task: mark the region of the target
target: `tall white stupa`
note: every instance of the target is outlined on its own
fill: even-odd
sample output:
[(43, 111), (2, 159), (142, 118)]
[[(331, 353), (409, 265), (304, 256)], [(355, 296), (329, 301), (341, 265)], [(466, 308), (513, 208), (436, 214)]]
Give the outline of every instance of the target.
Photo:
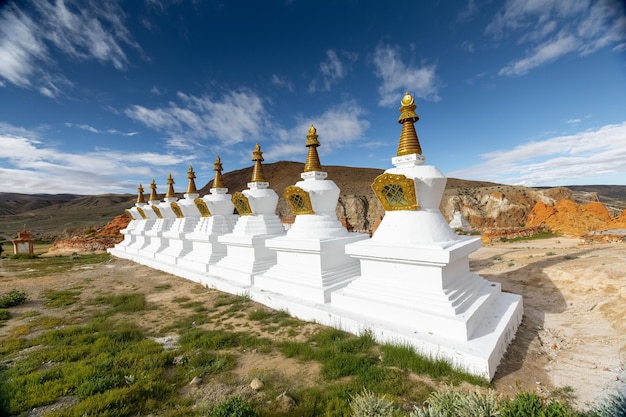
[(263, 159), (260, 147), (257, 143), (253, 152), (252, 160), (254, 164), (251, 181), (247, 184), (249, 189), (233, 194), (232, 200), (240, 216), (232, 232), (219, 237), (218, 241), (227, 246), (227, 256), (223, 258), (210, 270), (211, 274), (243, 286), (248, 286), (254, 284), (254, 277), (264, 272), (276, 263), (276, 252), (266, 247), (265, 243), (269, 239), (285, 235), (285, 229), (276, 213), (278, 196), (274, 190), (270, 189), (265, 177), (262, 164)]
[(347, 244), (367, 239), (367, 235), (348, 232), (337, 218), (336, 209), (340, 191), (335, 182), (326, 179), (327, 173), (322, 170), (317, 150), (320, 145), (315, 128), (312, 124), (308, 132), (306, 146), (308, 150), (304, 171), (301, 175), (302, 181), (286, 188), (284, 196), (296, 217), (294, 223), (285, 236), (277, 237), (266, 241), (266, 247), (277, 252), (277, 264), (255, 278), (255, 286), (259, 289), (306, 301), (310, 303), (324, 304), (329, 302), (331, 292), (343, 287), (359, 274), (359, 265), (356, 260), (346, 255), (344, 249)]
[(226, 255), (226, 246), (218, 241), (218, 237), (231, 232), (238, 218), (234, 213), (234, 206), (231, 201), (231, 196), (224, 184), (222, 176), (223, 165), (218, 155), (214, 164), (215, 175), (210, 193), (201, 198), (194, 199), (194, 203), (200, 213), (200, 217), (192, 232), (186, 233), (184, 238), (191, 243), (191, 250), (177, 259), (177, 265), (181, 267), (181, 275), (198, 281), (198, 275), (186, 274), (185, 270), (204, 274), (208, 273), (210, 267)]
[(115, 246), (116, 250), (125, 251), (137, 241), (137, 235), (143, 240), (143, 233), (136, 230), (144, 231), (147, 224), (150, 226), (149, 220), (144, 213), (143, 208), (146, 204), (144, 194), (144, 188), (140, 183), (137, 190), (138, 192), (138, 196), (135, 205), (129, 209), (126, 209), (126, 213), (130, 218), (131, 220), (125, 229), (120, 230), (120, 232), (124, 237), (122, 241)]
[(501, 292), (500, 283), (490, 282), (470, 271), (468, 255), (480, 248), (481, 238), (455, 235), (438, 208), (448, 179), (434, 166), (426, 165), (414, 125), (418, 118), (413, 98), (407, 93), (401, 101), (399, 122), (402, 126), (397, 156), (391, 159), (394, 166), (376, 178), (372, 186), (385, 211), (385, 216), (371, 239), (346, 245), (346, 253), (361, 261), (361, 274), (346, 287), (333, 293), (331, 305), (340, 314), (357, 320), (343, 322), (346, 329), (357, 333), (360, 328), (371, 328), (378, 338), (414, 345), (420, 351), (434, 357), (441, 357), (473, 373), (491, 379), (509, 343), (514, 337), (523, 315), (522, 296)]

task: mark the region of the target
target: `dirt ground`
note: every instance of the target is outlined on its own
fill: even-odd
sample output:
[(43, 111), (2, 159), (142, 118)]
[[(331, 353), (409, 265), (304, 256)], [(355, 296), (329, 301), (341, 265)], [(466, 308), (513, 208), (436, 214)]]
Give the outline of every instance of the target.
[[(524, 319), (515, 339), (508, 349), (494, 379), (495, 390), (512, 397), (521, 390), (548, 394), (559, 388), (572, 387), (579, 408), (585, 408), (615, 388), (626, 389), (626, 243), (603, 243), (583, 244), (577, 239), (560, 238), (514, 243), (497, 243), (483, 247), (470, 257), (471, 270), (492, 281), (500, 282), (504, 291), (522, 294), (524, 304)], [(0, 294), (16, 288), (29, 293), (29, 302), (11, 310), (15, 317), (0, 328), (0, 339), (29, 319), (19, 317), (24, 313), (43, 308), (42, 291), (46, 289), (66, 289), (78, 285), (83, 288), (81, 297), (89, 297), (98, 291), (143, 291), (150, 303), (158, 304), (159, 308), (142, 316), (140, 324), (157, 334), (165, 322), (171, 321), (185, 313), (176, 299), (187, 297), (192, 301), (201, 301), (211, 306), (220, 293), (189, 281), (124, 260), (115, 259), (98, 265), (86, 265), (68, 274), (29, 278), (6, 272), (0, 262)], [(242, 379), (241, 390), (248, 389), (249, 380), (258, 374), (277, 372), (303, 382), (314, 379), (319, 371), (315, 365), (299, 363), (276, 354), (269, 356), (250, 351), (240, 359), (236, 374)], [(280, 330), (260, 327), (257, 322), (251, 322), (243, 314), (218, 321), (220, 326), (248, 330), (261, 336), (274, 338), (291, 337)], [(302, 327), (300, 338), (310, 334), (317, 325), (311, 324)], [(189, 388), (196, 391), (206, 387)], [(51, 315), (49, 308), (44, 314)]]

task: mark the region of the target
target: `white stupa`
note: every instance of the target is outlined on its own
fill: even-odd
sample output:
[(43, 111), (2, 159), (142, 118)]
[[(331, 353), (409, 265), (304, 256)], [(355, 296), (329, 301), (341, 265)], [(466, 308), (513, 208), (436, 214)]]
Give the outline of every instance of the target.
[(126, 227), (119, 232), (124, 236), (123, 241), (114, 246), (117, 250), (125, 252), (128, 247), (132, 246), (137, 240), (138, 235), (143, 238), (143, 233), (133, 232), (137, 229), (144, 231), (148, 220), (142, 208), (146, 205), (144, 194), (143, 195), (144, 190), (142, 184), (139, 184), (137, 201), (134, 206), (129, 209), (126, 209), (126, 213), (131, 219)]
[(465, 228), (469, 228), (470, 226), (469, 222), (463, 217), (462, 212), (458, 211), (454, 211), (452, 220), (449, 222), (449, 226), (453, 229)]
[(231, 232), (239, 216), (233, 215), (234, 207), (231, 201), (231, 196), (224, 185), (221, 173), (223, 169), (219, 155), (214, 164), (215, 175), (210, 193), (199, 199), (194, 199), (194, 203), (200, 213), (200, 217), (193, 230), (185, 235), (185, 239), (191, 243), (191, 250), (177, 260), (177, 265), (181, 267), (180, 275), (198, 281), (202, 281), (202, 276), (186, 274), (185, 269), (198, 273), (204, 274), (208, 273), (210, 267), (226, 255), (226, 246), (218, 241), (218, 237)]
[(195, 200), (200, 197), (195, 184), (195, 173), (190, 165), (187, 175), (188, 181), (188, 186), (184, 198), (170, 204), (172, 211), (176, 214), (176, 218), (173, 222), (168, 230), (163, 232), (162, 237), (167, 240), (163, 249), (154, 255), (157, 261), (173, 265), (177, 263), (177, 259), (185, 255), (193, 249), (190, 241), (186, 239), (186, 234), (193, 231), (201, 216), (201, 214), (196, 205)]
[(392, 158), (393, 167), (376, 178), (372, 187), (385, 209), (385, 216), (371, 239), (346, 245), (346, 253), (360, 260), (361, 274), (346, 287), (333, 293), (331, 305), (340, 315), (348, 318), (342, 326), (353, 333), (365, 328), (371, 329), (379, 339), (411, 344), (423, 353), (444, 358), (472, 373), (491, 379), (509, 342), (513, 339), (522, 317), (522, 300), (520, 296), (501, 292), (500, 284), (488, 281), (470, 271), (468, 256), (482, 245), (479, 238), (455, 235), (438, 208), (448, 179), (434, 166), (426, 165), (413, 123), (418, 120), (413, 98), (407, 93), (402, 100), (399, 122), (403, 125), (396, 157)]
[(153, 178), (151, 185), (151, 193), (148, 204), (136, 204), (137, 207), (130, 208), (132, 213), (135, 209), (145, 220), (145, 222), (141, 222), (131, 230), (131, 234), (135, 235), (134, 242), (125, 248), (124, 247), (126, 253), (138, 256), (140, 251), (150, 244), (150, 238), (146, 236), (146, 232), (155, 228), (160, 229), (162, 225), (162, 216), (158, 208), (154, 209), (160, 202), (156, 193), (156, 184)]
[(156, 258), (156, 254), (166, 248), (169, 240), (162, 235), (169, 230), (176, 218), (181, 216), (178, 210), (173, 209), (172, 204), (178, 200), (174, 190), (174, 180), (170, 172), (167, 179), (168, 188), (163, 201), (159, 202), (156, 193), (156, 186), (153, 180), (151, 185), (152, 191), (150, 199), (150, 204), (153, 211), (157, 217), (152, 228), (145, 231), (144, 235), (148, 240), (148, 244), (144, 247), (138, 250), (138, 256), (151, 260)]
[(346, 255), (344, 249), (347, 244), (367, 239), (366, 235), (348, 232), (341, 224), (335, 212), (340, 190), (334, 182), (326, 179), (327, 173), (322, 171), (316, 147), (320, 146), (315, 128), (311, 125), (307, 137), (308, 154), (301, 181), (285, 189), (285, 198), (296, 216), (295, 221), (285, 236), (273, 238), (266, 241), (266, 246), (277, 252), (277, 264), (255, 278), (255, 286), (259, 289), (314, 303), (324, 304), (330, 302), (330, 293), (348, 284), (359, 272), (359, 265), (357, 261)]
[(285, 229), (276, 213), (276, 207), (278, 200), (278, 196), (275, 191), (269, 188), (269, 184), (265, 178), (262, 165), (263, 158), (259, 144), (256, 144), (252, 159), (255, 163), (252, 174), (251, 182), (247, 183), (249, 189), (233, 194), (232, 200), (240, 216), (232, 232), (219, 237), (218, 241), (227, 246), (227, 256), (223, 258), (214, 266), (210, 270), (210, 274), (244, 286), (254, 285), (254, 277), (264, 272), (276, 263), (276, 252), (266, 247), (265, 243), (269, 239), (285, 235)]

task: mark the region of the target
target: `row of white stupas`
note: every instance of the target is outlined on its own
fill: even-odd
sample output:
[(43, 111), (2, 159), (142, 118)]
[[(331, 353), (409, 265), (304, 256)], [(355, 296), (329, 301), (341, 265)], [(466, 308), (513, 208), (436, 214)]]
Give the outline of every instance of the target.
[(499, 283), (490, 282), (470, 271), (468, 256), (482, 245), (480, 238), (456, 235), (438, 210), (447, 179), (435, 166), (426, 165), (414, 126), (418, 118), (413, 98), (407, 93), (401, 101), (399, 122), (402, 126), (397, 156), (391, 159), (394, 167), (376, 178), (372, 186), (385, 210), (385, 215), (373, 237), (347, 231), (336, 217), (335, 210), (340, 190), (321, 168), (316, 148), (320, 146), (315, 128), (311, 125), (307, 137), (308, 154), (301, 181), (286, 189), (284, 195), (295, 216), (294, 224), (286, 231), (275, 213), (278, 197), (265, 180), (261, 163), (263, 159), (258, 143), (253, 153), (254, 169), (248, 189), (230, 195), (223, 184), (219, 156), (215, 164), (215, 178), (210, 193), (200, 198), (194, 183), (195, 176), (191, 167), (188, 174), (189, 185), (183, 199), (175, 198), (171, 174), (168, 180), (169, 188), (164, 200), (159, 202), (153, 180), (150, 201), (145, 203), (140, 185), (137, 204), (127, 212), (133, 219), (123, 232), (124, 240), (110, 250), (111, 254), (171, 273), (229, 293), (247, 294), (254, 300), (275, 309), (284, 309), (294, 316), (339, 328), (355, 334), (370, 330), (379, 341), (410, 345), (423, 354), (445, 359), (471, 373), (491, 379), (508, 345), (515, 335), (523, 314), (522, 300), (519, 295), (501, 292)]

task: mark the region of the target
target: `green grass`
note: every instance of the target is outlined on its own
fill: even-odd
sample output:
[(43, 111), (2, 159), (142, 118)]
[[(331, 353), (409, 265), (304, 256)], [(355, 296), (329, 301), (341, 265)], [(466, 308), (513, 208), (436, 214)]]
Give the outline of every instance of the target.
[(99, 305), (105, 304), (111, 307), (106, 313), (112, 314), (122, 312), (129, 313), (147, 310), (147, 305), (144, 294), (136, 293), (120, 293), (122, 294), (101, 295), (96, 297), (93, 301), (94, 304)]
[(47, 300), (43, 303), (46, 307), (59, 308), (67, 307), (77, 302), (79, 299), (81, 292), (82, 291), (69, 289), (67, 290), (47, 290), (43, 291), (42, 296)]
[(10, 258), (5, 261), (3, 266), (7, 271), (19, 273), (19, 277), (36, 277), (49, 274), (63, 273), (69, 271), (78, 266), (102, 263), (110, 260), (110, 256), (107, 252), (100, 254), (92, 254), (77, 256), (66, 256), (40, 257), (36, 255), (30, 256), (19, 255), (19, 256)]

